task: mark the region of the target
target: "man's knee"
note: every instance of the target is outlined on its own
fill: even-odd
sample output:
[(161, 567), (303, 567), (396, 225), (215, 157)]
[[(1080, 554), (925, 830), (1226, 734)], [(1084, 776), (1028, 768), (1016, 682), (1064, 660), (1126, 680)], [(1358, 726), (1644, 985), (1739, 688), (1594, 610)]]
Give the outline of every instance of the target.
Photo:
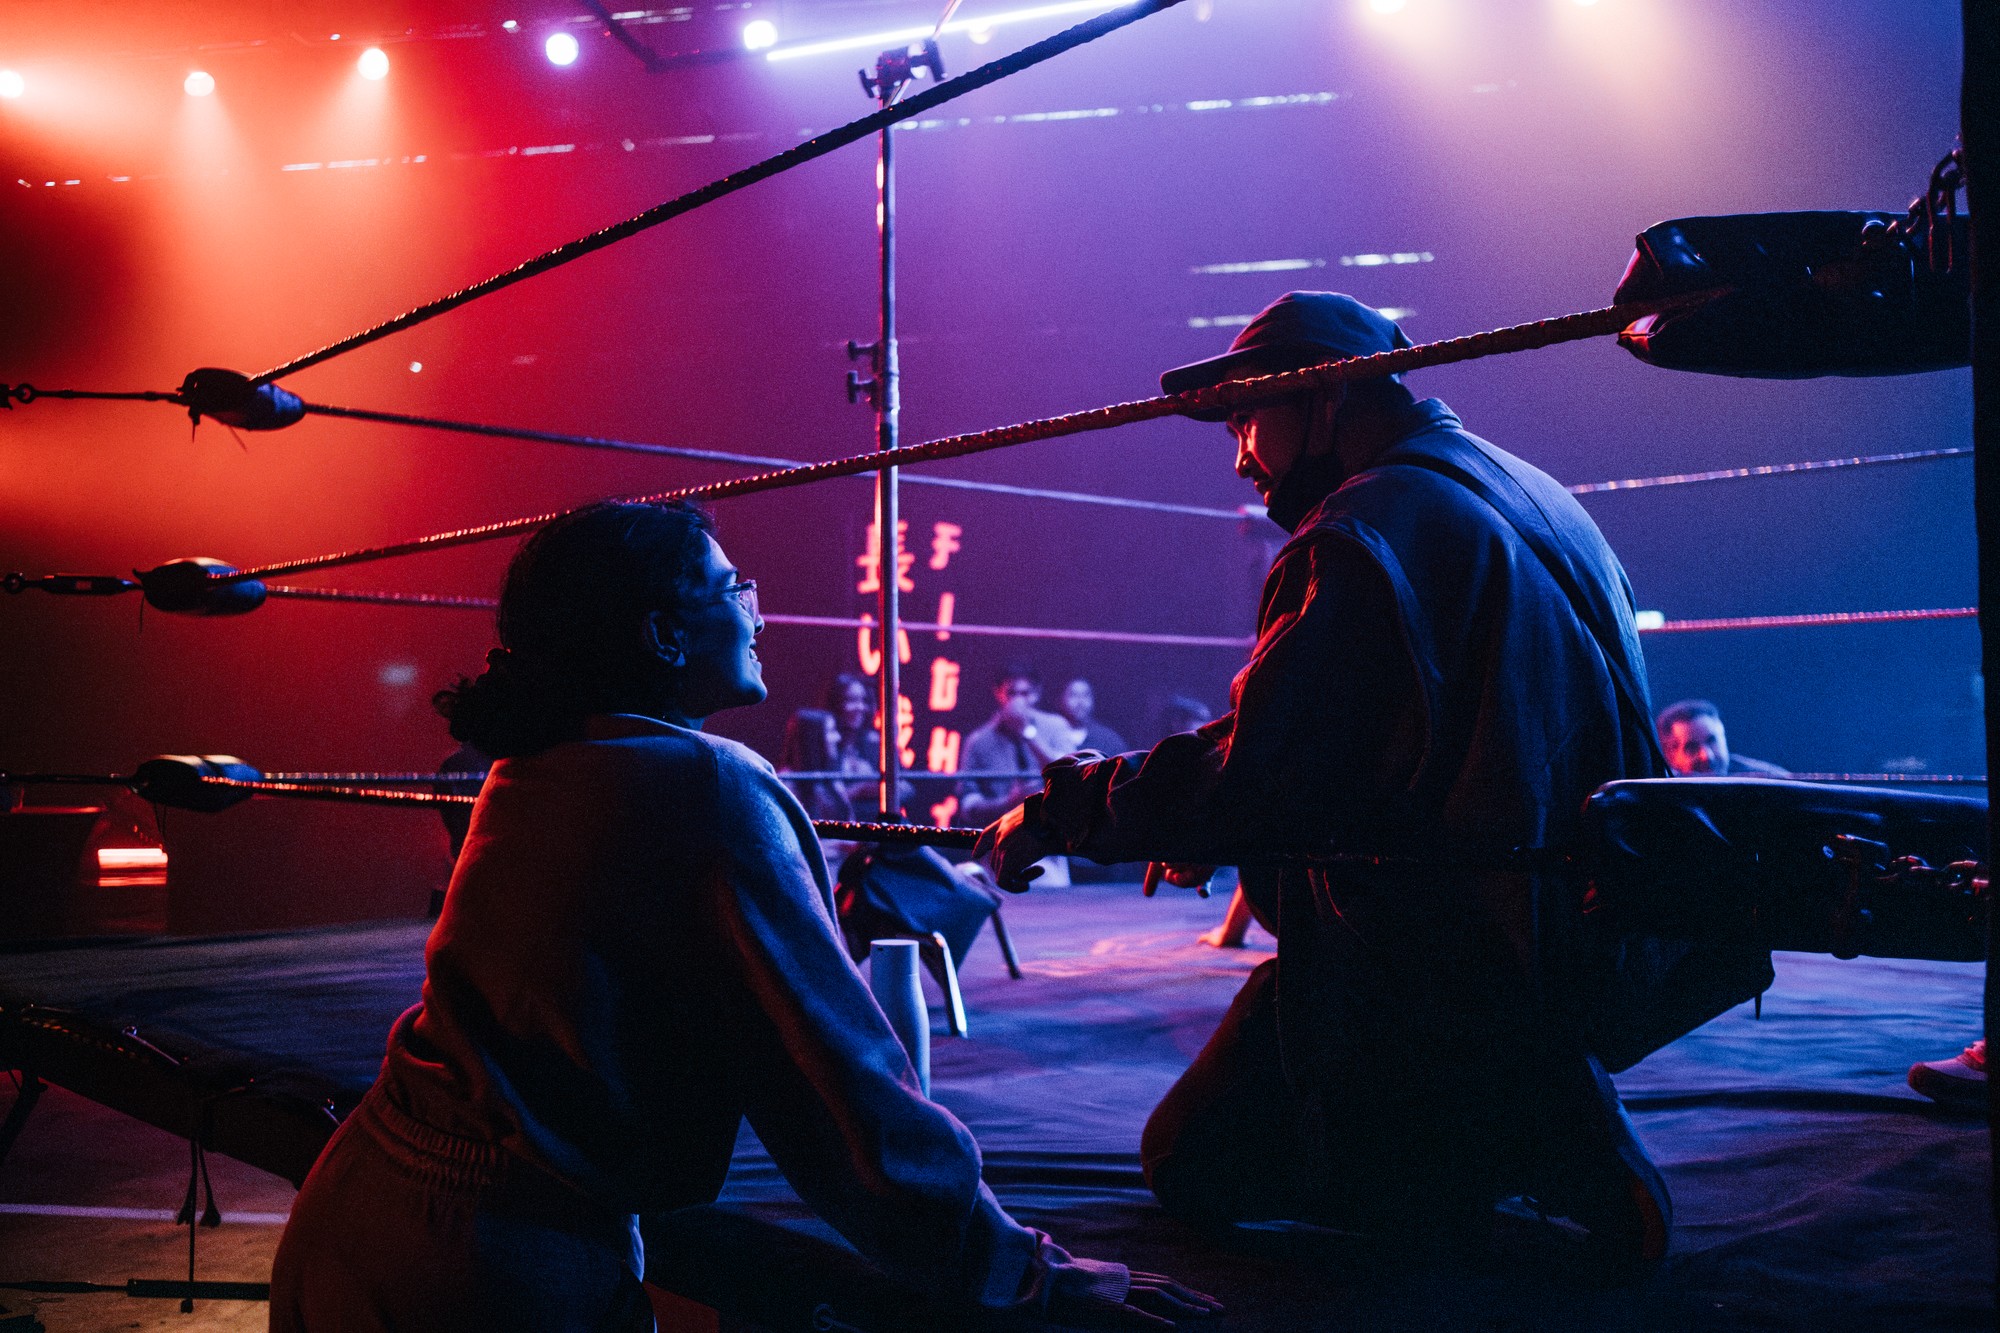
[(1275, 1027), (1276, 960), (1269, 960), (1254, 970), (1207, 1045), (1150, 1115), (1141, 1136), (1141, 1159), (1147, 1182), (1164, 1208), (1199, 1226), (1223, 1224), (1251, 1216), (1269, 1216), (1282, 1187), (1295, 1136), (1290, 1099), (1278, 1055)]

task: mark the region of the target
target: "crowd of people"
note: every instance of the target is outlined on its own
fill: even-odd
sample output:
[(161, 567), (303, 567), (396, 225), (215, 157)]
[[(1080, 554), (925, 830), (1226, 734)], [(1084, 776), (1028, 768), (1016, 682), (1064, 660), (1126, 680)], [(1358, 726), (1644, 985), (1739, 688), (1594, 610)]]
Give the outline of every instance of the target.
[[(1056, 695), (1056, 711), (1043, 709), (1044, 685), (1040, 670), (1026, 662), (1009, 662), (992, 678), (996, 710), (965, 738), (959, 753), (959, 777), (950, 786), (958, 801), (953, 822), (963, 826), (984, 827), (1039, 789), (1042, 768), (1060, 758), (1084, 751), (1110, 756), (1130, 749), (1124, 737), (1098, 714), (1096, 688), (1088, 677), (1070, 676)], [(851, 673), (840, 673), (829, 684), (821, 708), (798, 709), (789, 717), (776, 768), (814, 818), (848, 820), (879, 812), (880, 716), (872, 681)], [(1212, 709), (1188, 695), (1170, 694), (1155, 709), (1153, 730), (1162, 736), (1196, 728), (1213, 718)]]

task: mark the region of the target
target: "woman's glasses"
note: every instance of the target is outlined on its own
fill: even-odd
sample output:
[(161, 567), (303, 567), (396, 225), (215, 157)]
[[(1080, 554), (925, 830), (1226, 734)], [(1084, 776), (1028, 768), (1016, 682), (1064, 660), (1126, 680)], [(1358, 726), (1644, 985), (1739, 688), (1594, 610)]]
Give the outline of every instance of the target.
[(754, 624), (759, 617), (758, 585), (754, 579), (745, 579), (733, 583), (724, 588), (715, 601), (719, 602), (734, 598), (749, 615)]

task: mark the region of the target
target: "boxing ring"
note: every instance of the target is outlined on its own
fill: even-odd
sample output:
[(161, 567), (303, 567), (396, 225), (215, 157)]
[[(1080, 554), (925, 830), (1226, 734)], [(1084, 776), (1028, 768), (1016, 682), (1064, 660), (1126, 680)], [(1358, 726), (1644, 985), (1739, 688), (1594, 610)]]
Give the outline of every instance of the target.
[[(1242, 953), (1196, 944), (1219, 905), (1164, 895), (1137, 911), (1128, 883), (1030, 895), (1007, 909), (1026, 979), (1008, 980), (993, 944), (976, 943), (961, 974), (973, 1017), (970, 1040), (933, 1039), (934, 1095), (971, 1127), (985, 1154), (987, 1178), (1010, 1211), (1077, 1248), (1176, 1273), (1227, 1302), (1229, 1330), (1499, 1327), (1518, 1329), (1981, 1328), (1989, 1318), (1984, 1125), (1940, 1113), (1902, 1083), (1909, 1062), (1936, 1056), (1940, 1032), (1976, 1030), (1982, 965), (1783, 954), (1760, 1020), (1742, 1006), (1620, 1075), (1620, 1091), (1677, 1193), (1676, 1243), (1660, 1273), (1637, 1290), (1581, 1290), (1553, 1279), (1398, 1267), (1311, 1234), (1254, 1236), (1244, 1252), (1227, 1253), (1164, 1218), (1138, 1174), (1138, 1129), (1271, 943), (1259, 934)], [(202, 1115), (207, 1147), (297, 1180), (342, 1112), (372, 1081), (389, 1021), (418, 994), (425, 926), (395, 923), (234, 937), (165, 939), (0, 954), (0, 1063), (22, 1063), (111, 1107), (189, 1135)], [(720, 1207), (730, 1216), (830, 1240), (746, 1133)], [(690, 1272), (687, 1253), (656, 1246), (656, 1278), (698, 1294), (716, 1275)], [(847, 1314), (856, 1327), (899, 1327)]]
[[(1942, 1114), (1902, 1086), (1909, 1063), (1941, 1054), (1940, 1033), (1977, 1030), (1984, 964), (1783, 955), (1760, 1017), (1735, 1010), (1621, 1075), (1619, 1090), (1678, 1195), (1674, 1247), (1661, 1271), (1639, 1290), (1584, 1291), (1529, 1272), (1449, 1274), (1394, 1265), (1342, 1238), (1303, 1229), (1251, 1236), (1237, 1253), (1221, 1252), (1163, 1217), (1139, 1176), (1136, 1138), (1147, 1113), (1195, 1054), (1262, 951), (1221, 952), (1193, 942), (1215, 913), (1183, 895), (1134, 911), (1130, 886), (1109, 885), (1029, 898), (1008, 912), (1027, 976), (1013, 983), (982, 944), (963, 973), (975, 1035), (933, 1045), (934, 1094), (974, 1131), (1001, 1202), (1078, 1250), (1172, 1273), (1222, 1298), (1231, 1329), (1480, 1327), (1547, 1328), (1984, 1327), (1991, 1317), (1985, 1127)], [(425, 923), (401, 922), (248, 935), (70, 943), (0, 950), (0, 1065), (28, 1075), (0, 1137), (0, 1152), (29, 1126), (40, 1079), (295, 1182), (374, 1077), (384, 1032), (419, 993)], [(746, 476), (639, 496), (714, 501), (819, 482), (877, 477), (879, 530), (894, 531), (895, 469), (1199, 411), (1224, 409), (1375, 376), (1630, 331), (1643, 321), (1697, 310), (1715, 291), (1673, 291), (1574, 315), (1246, 381), (814, 463), (304, 403), (277, 380), (593, 252), (869, 135), (1064, 49), (1058, 39), (931, 88), (758, 165), (257, 376), (198, 370), (177, 390), (128, 393), (4, 386), (7, 400), (138, 399), (168, 403), (246, 430), (275, 430), (315, 414), (760, 469)], [(278, 579), (521, 535), (559, 515), (540, 513), (313, 556), (243, 566), (176, 559), (131, 577), (9, 574), (4, 590), (87, 597), (138, 593), (157, 610), (202, 615), (247, 614), (270, 598), (490, 612), (485, 597), (299, 586)], [(1242, 651), (1251, 641), (1227, 635), (1122, 633), (900, 619), (888, 577), (880, 618), (772, 612), (770, 623), (820, 629), (936, 632), (1018, 639), (1078, 638), (1150, 648)], [(1713, 484), (1836, 469), (1944, 463), (1972, 453), (1956, 446), (1579, 483), (1577, 495)], [(1642, 635), (1799, 630), (1977, 617), (1977, 607), (1943, 606), (1646, 621)], [(724, 1214), (829, 1240), (746, 1132), (719, 1207)], [(1175, 519), (1254, 520), (1250, 512), (911, 475), (899, 482), (1011, 494), (1052, 504), (1150, 509)], [(667, 1245), (649, 1278), (699, 1297), (717, 1273)], [(1072, 31), (1075, 46), (1173, 3), (1132, 5)], [(921, 1327), (861, 1293), (854, 1327)], [(894, 791), (901, 741), (885, 726), (884, 789)], [(893, 664), (881, 676), (882, 717), (892, 716), (898, 695)], [(823, 1329), (811, 1305), (771, 1314)]]

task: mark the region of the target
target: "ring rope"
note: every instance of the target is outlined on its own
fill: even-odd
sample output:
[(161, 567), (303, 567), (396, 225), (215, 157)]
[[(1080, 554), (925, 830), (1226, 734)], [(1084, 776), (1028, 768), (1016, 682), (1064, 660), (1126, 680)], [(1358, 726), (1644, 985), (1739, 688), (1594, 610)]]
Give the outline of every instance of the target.
[[(727, 464), (783, 468), (801, 466), (800, 460), (778, 457), (462, 421), (386, 411), (301, 402), (305, 414), (400, 425), (481, 436)], [(1973, 450), (1965, 446), (1750, 466), (1565, 485), (1568, 494), (1582, 495), (1848, 468), (1971, 457)], [(1234, 509), (914, 474), (902, 478), (903, 483), (1236, 521), (1265, 516), (1262, 506), (1243, 505)], [(186, 406), (186, 397), (178, 392), (132, 391), (39, 390), (27, 383), (14, 386), (0, 385), (0, 407), (50, 398), (161, 401)]]
[(266, 586), (267, 597), (280, 599), (380, 605), (402, 605), (464, 610), (498, 610), (498, 599), (479, 597), (424, 593), (405, 593), (314, 588), (272, 584)]
[[(610, 438), (466, 422), (408, 414), (303, 402), (306, 414), (402, 425), (476, 435), (722, 463), (781, 468), (801, 466), (798, 459), (636, 442)], [(1573, 484), (1564, 487), (1572, 496), (1856, 467), (1970, 457), (1973, 448), (1962, 446), (1762, 465)], [(996, 484), (975, 481), (913, 475), (904, 482), (1136, 508), (1240, 521), (1258, 507), (1227, 509)]]
[[(914, 621), (903, 621), (903, 628), (911, 632), (961, 634), (973, 637), (998, 637), (1123, 643), (1157, 646), (1205, 647), (1239, 649), (1253, 645), (1254, 639), (1246, 637), (1090, 630)], [(384, 605), (404, 605), (486, 611), (498, 609), (497, 599), (433, 594), (356, 591), (296, 587), (292, 585), (267, 585), (267, 595), (277, 598)], [(872, 628), (875, 621), (861, 618), (766, 613), (762, 617), (768, 624), (843, 629)]]
[(1564, 487), (1571, 495), (1579, 495), (1777, 475), (1843, 468), (1964, 457), (1970, 457), (1974, 451), (1970, 446), (1965, 446), (1724, 469), (1571, 485)]
[[(472, 806), (479, 798), (470, 794), (407, 791), (365, 786), (329, 786), (272, 780), (257, 781), (205, 776), (199, 780), (206, 785), (246, 791), (255, 794), (350, 804), (396, 805), (426, 807)], [(978, 829), (941, 829), (934, 826), (883, 822), (816, 820), (813, 827), (820, 836), (843, 840), (891, 841), (970, 850), (979, 836)]]
[[(1200, 635), (972, 624), (955, 622), (949, 624), (907, 620), (900, 623), (905, 630), (915, 633), (935, 632), (969, 636), (1134, 644), (1139, 645), (1242, 649), (1255, 645), (1255, 637)], [(873, 619), (800, 615), (770, 614), (763, 617), (768, 623), (812, 627), (848, 629), (874, 628)]]
[[(1702, 304), (1719, 293), (1703, 292), (1638, 303), (1611, 306), (1366, 356), (1347, 358), (1278, 374), (1225, 382), (1205, 389), (1132, 401), (879, 451), (707, 484), (627, 498), (634, 502), (723, 499), (987, 451), (1192, 412), (1224, 411), (1348, 382), (1614, 334), (1643, 316)], [(522, 533), (578, 511), (570, 508), (468, 527), (394, 543), (262, 565), (210, 576), (217, 582), (235, 582), (343, 566), (478, 543)]]
[[(1639, 634), (1834, 626), (1977, 618), (1977, 606), (1680, 619), (1636, 626)], [(1217, 636), (932, 622), (905, 622), (908, 630), (993, 637), (1242, 649), (1254, 646), (1253, 636)], [(313, 588), (274, 584), (265, 586), (268, 597), (336, 603), (412, 606), (445, 609), (491, 611), (498, 608), (496, 599), (454, 595)], [(115, 592), (136, 591), (140, 585), (134, 580), (55, 574), (38, 579), (14, 573), (0, 578), (0, 588), (15, 594), (26, 590), (73, 591), (75, 583), (115, 585)], [(770, 613), (764, 617), (767, 623), (822, 628), (856, 629), (873, 627), (872, 619)]]
[[(249, 780), (203, 775), (196, 779), (201, 785), (244, 791), (250, 794), (337, 803), (427, 807), (470, 806), (479, 799), (474, 796), (365, 787), (330, 787), (266, 780)], [(815, 834), (839, 840), (907, 843), (967, 851), (974, 850), (983, 830), (892, 822), (814, 820)], [(1370, 853), (1327, 852), (1260, 852), (1250, 857), (1228, 859), (1221, 864), (1402, 866), (1424, 864), (1416, 858)], [(1539, 848), (1524, 848), (1466, 863), (1443, 857), (1427, 864), (1467, 864), (1524, 867), (1566, 863), (1567, 857)], [(63, 779), (76, 784), (130, 786), (131, 779), (63, 774)], [(58, 775), (13, 775), (0, 772), (0, 784), (52, 778)]]
[[(1809, 627), (1977, 618), (1978, 607), (1946, 607), (1677, 619), (1637, 627), (1640, 634)], [(915, 632), (960, 634), (974, 636), (1242, 649), (1255, 646), (1255, 636), (1216, 636), (980, 624), (906, 621), (903, 628)], [(368, 604), (425, 606), (449, 609), (497, 610), (497, 599), (418, 593), (369, 592), (267, 585), (271, 597)], [(762, 617), (767, 623), (813, 628), (857, 629), (874, 627), (875, 621), (864, 618), (767, 613)]]
[(183, 404), (182, 396), (176, 391), (100, 391), (67, 389), (41, 390), (27, 382), (15, 385), (0, 384), (0, 409), (9, 409), (16, 403), (26, 405), (42, 399), (125, 401), (155, 401)]
[[(1497, 868), (1519, 870), (1545, 870), (1575, 866), (1574, 857), (1550, 847), (1527, 847), (1483, 856), (1422, 858), (1371, 853), (1328, 851), (1266, 851), (1218, 857), (1217, 864), (1238, 865), (1324, 867), (1332, 866)], [(474, 805), (479, 798), (471, 795), (397, 790), (363, 786), (333, 787), (269, 780), (249, 780), (203, 775), (197, 779), (199, 785), (238, 790), (249, 794), (337, 803), (433, 808)], [(975, 852), (983, 830), (892, 822), (814, 820), (816, 836), (848, 841), (905, 843)], [(134, 786), (133, 778), (75, 775), (17, 775), (0, 772), (0, 785), (58, 781), (81, 785)]]
[[(800, 459), (638, 442), (611, 438), (466, 422), (401, 413), (310, 403), (301, 404), (306, 414), (432, 429), (481, 436), (764, 468), (790, 468), (803, 465)], [(1246, 515), (1242, 508), (1228, 509), (960, 479), (914, 475), (901, 478), (903, 483), (1185, 515), (1241, 521)]]
[[(250, 794), (337, 803), (424, 807), (472, 806), (479, 797), (470, 794), (411, 791), (365, 785), (333, 786), (269, 777), (255, 781), (203, 774), (195, 779), (200, 785), (243, 791)], [(814, 822), (815, 831), (826, 837), (848, 840), (917, 842), (926, 845), (970, 850), (980, 831), (972, 829), (940, 829), (934, 826), (899, 823), (827, 820)], [(0, 785), (73, 785), (134, 787), (135, 778), (105, 775), (0, 772)], [(420, 776), (411, 774), (356, 775), (352, 776), (399, 781)], [(463, 781), (456, 775), (428, 775), (427, 781)]]
[[(465, 786), (481, 784), (487, 775), (485, 770), (456, 771), (344, 772), (326, 771), (266, 772), (264, 781), (304, 784), (378, 786), (384, 785)], [(908, 769), (903, 776), (912, 780), (971, 780), (1040, 779), (1040, 770), (1016, 769), (964, 769), (947, 773)], [(784, 781), (859, 781), (880, 776), (874, 770), (864, 773), (848, 770), (780, 770), (777, 775)], [(24, 775), (5, 779), (20, 783), (39, 782), (39, 775)]]
[(624, 220), (550, 250), (501, 273), (434, 300), (256, 376), (251, 383), (263, 385), (361, 347), (537, 275), (559, 267), (860, 140), (987, 85), (1175, 5), (1180, 0), (1136, 0), (1132, 4), (1092, 17), (1048, 38), (924, 90)]
[[(433, 791), (415, 793), (384, 789), (384, 784), (406, 784), (433, 787), (484, 784), (486, 771), (444, 772), (405, 772), (275, 772), (252, 784), (238, 779), (206, 778), (202, 781), (277, 794), (295, 795), (333, 792), (331, 799), (385, 803), (437, 805), (470, 804), (476, 796)], [(1917, 772), (1788, 772), (1782, 780), (1835, 784), (1990, 785), (1986, 774), (1936, 774)], [(0, 785), (34, 786), (49, 785), (130, 786), (132, 779), (113, 776), (52, 773), (0, 773)], [(948, 773), (911, 770), (904, 775), (910, 781), (1025, 780), (1042, 778), (1040, 770), (959, 770)], [(785, 782), (859, 781), (870, 775), (843, 770), (777, 772), (778, 777)], [(817, 821), (822, 830), (832, 821)]]
[(1788, 773), (1785, 780), (1792, 780), (1838, 784), (1849, 783), (1881, 785), (1888, 784), (1950, 785), (1989, 785), (1986, 774), (1935, 774), (1904, 772), (1845, 773), (1839, 772), (1814, 772), (1810, 773)]
[(1639, 629), (1640, 633), (1675, 633), (1723, 630), (1789, 628), (1977, 618), (1980, 610), (1976, 607), (1964, 607), (1816, 613), (1672, 620)]

